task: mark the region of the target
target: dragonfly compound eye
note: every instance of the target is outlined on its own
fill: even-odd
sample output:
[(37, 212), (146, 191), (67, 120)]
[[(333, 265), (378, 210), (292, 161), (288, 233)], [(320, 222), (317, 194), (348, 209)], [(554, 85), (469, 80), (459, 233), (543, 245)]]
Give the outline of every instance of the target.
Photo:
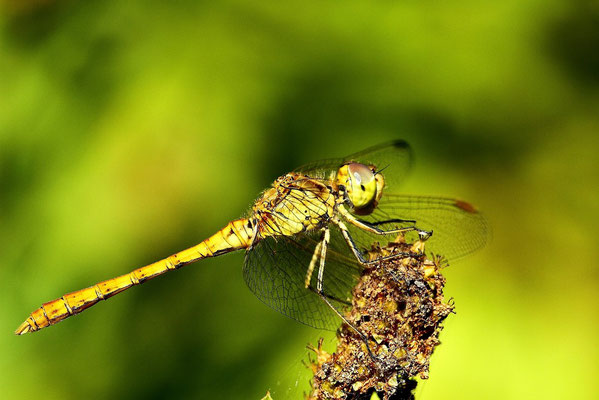
[[(374, 172), (366, 165), (358, 163), (350, 163), (341, 168), (339, 172), (339, 178), (343, 179), (342, 177), (346, 174), (344, 184), (349, 198), (354, 208), (359, 209), (367, 207), (371, 205), (377, 196), (377, 184)], [(346, 167), (346, 171), (342, 170)]]

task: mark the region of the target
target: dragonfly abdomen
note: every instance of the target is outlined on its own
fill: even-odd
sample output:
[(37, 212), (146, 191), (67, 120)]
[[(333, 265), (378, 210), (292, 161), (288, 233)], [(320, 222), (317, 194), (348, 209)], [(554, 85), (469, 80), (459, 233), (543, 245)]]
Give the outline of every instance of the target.
[(36, 331), (59, 322), (92, 306), (97, 303), (125, 290), (134, 285), (142, 282), (132, 277), (135, 271), (131, 273), (99, 283), (91, 287), (73, 292), (65, 295), (58, 299), (45, 303), (39, 308), (29, 315), (26, 321), (21, 324), (15, 333), (22, 334), (29, 332)]
[(19, 335), (30, 332), (34, 332), (59, 322), (92, 306), (101, 300), (105, 300), (129, 288), (161, 275), (167, 271), (177, 269), (182, 266), (201, 259), (215, 256), (236, 250), (249, 247), (253, 240), (254, 235), (251, 223), (247, 218), (233, 221), (213, 235), (197, 245), (170, 256), (162, 260), (137, 269), (127, 274), (101, 282), (90, 287), (67, 294), (62, 297), (46, 303), (32, 313), (19, 327), (15, 333)]

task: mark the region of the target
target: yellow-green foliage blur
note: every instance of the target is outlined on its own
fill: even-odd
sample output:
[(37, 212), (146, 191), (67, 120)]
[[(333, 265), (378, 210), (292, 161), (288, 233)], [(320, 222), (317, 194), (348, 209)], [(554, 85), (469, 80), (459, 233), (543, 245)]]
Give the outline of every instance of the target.
[(139, 267), (195, 244), (247, 210), (254, 198), (276, 177), (311, 159), (341, 156), (389, 139), (404, 138), (415, 148), (415, 166), (404, 187), (407, 193), (455, 196), (471, 201), (484, 211), (493, 228), (493, 239), (484, 250), (447, 268), (447, 295), (455, 300), (457, 314), (449, 317), (432, 361), (429, 380), (418, 385), (417, 399), (590, 399), (599, 397), (598, 229), (599, 217), (599, 8), (596, 2), (561, 0), (454, 1), (450, 2), (416, 1), (267, 2), (238, 0), (201, 2), (5, 0), (0, 11), (0, 395), (4, 399), (41, 397), (45, 399), (168, 398), (260, 399), (270, 389), (274, 399), (301, 399), (310, 374), (300, 362), (306, 355), (305, 345), (329, 334), (300, 325), (261, 304), (245, 286), (241, 272), (243, 254), (228, 255), (189, 266), (117, 296), (80, 315), (38, 333), (17, 337), (12, 331), (41, 303)]

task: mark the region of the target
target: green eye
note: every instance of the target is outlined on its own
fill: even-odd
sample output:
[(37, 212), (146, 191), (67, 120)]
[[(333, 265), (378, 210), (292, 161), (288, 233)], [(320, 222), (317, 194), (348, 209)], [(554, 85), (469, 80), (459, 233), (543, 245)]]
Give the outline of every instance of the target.
[(376, 180), (373, 172), (370, 168), (363, 164), (355, 163), (347, 164), (348, 170), (348, 182), (346, 189), (350, 200), (355, 208), (361, 208), (369, 205), (375, 198), (377, 189)]

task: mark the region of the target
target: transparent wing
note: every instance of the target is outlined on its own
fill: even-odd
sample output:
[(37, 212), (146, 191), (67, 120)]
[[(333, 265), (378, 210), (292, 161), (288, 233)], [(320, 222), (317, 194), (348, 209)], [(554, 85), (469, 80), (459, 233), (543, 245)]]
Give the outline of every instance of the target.
[[(398, 187), (408, 171), (411, 161), (411, 150), (404, 141), (395, 141), (373, 147), (346, 157), (319, 161), (302, 166), (295, 171), (317, 179), (330, 179), (344, 162), (353, 161), (375, 166), (385, 177), (385, 192), (372, 214), (361, 218), (385, 230), (401, 227), (417, 227), (422, 230), (434, 231), (427, 244), (427, 253), (441, 254), (451, 260), (464, 256), (483, 246), (487, 240), (488, 230), (485, 218), (467, 203), (452, 199), (433, 197), (405, 196), (388, 194), (388, 190)], [(315, 266), (311, 276), (309, 288), (305, 288), (305, 282), (311, 260), (321, 238), (321, 231), (315, 230), (292, 236), (268, 237), (260, 240), (247, 251), (244, 267), (244, 280), (259, 299), (269, 306), (298, 321), (317, 328), (336, 329), (341, 321), (316, 292), (319, 264)], [(341, 313), (348, 307), (352, 291), (363, 269), (353, 255), (337, 227), (330, 224), (331, 237), (323, 277), (324, 293)], [(387, 235), (376, 235), (353, 225), (346, 224), (359, 250), (367, 252), (378, 243), (384, 246), (397, 238), (397, 234)], [(281, 220), (297, 218), (293, 210), (286, 210)], [(406, 239), (411, 242), (417, 239), (417, 233), (409, 233)]]
[[(316, 328), (334, 330), (340, 325), (341, 320), (326, 304), (316, 292), (318, 271), (318, 263), (311, 276), (310, 289), (304, 286), (310, 262), (321, 236), (321, 231), (311, 231), (300, 235), (290, 236), (268, 237), (260, 241), (247, 252), (243, 272), (244, 278), (251, 291), (268, 306), (297, 321)], [(330, 246), (327, 254), (323, 280), (323, 289), (325, 294), (340, 312), (344, 312), (350, 303), (351, 291), (360, 275), (361, 268), (351, 254), (345, 255), (349, 250), (344, 244), (341, 234), (336, 228), (332, 228)]]
[(296, 169), (295, 172), (302, 173), (314, 178), (327, 179), (333, 174), (334, 175), (342, 164), (352, 161), (368, 165), (374, 165), (379, 172), (381, 169), (386, 183), (386, 188), (389, 187), (394, 191), (405, 177), (410, 168), (412, 159), (411, 150), (407, 142), (400, 140), (396, 140), (375, 146), (342, 158), (321, 160), (304, 165)]
[[(389, 230), (398, 227), (406, 227), (415, 226), (419, 229), (433, 232), (432, 237), (426, 243), (426, 254), (436, 254), (445, 256), (449, 261), (454, 261), (483, 247), (489, 238), (489, 228), (485, 218), (471, 205), (463, 201), (449, 198), (420, 196), (398, 195), (384, 193), (379, 204), (371, 215), (359, 218), (370, 223), (396, 219), (406, 220), (403, 222), (391, 222), (378, 225), (380, 229)], [(384, 244), (395, 239), (398, 235), (375, 235), (359, 228), (348, 225), (350, 231), (359, 247), (366, 250), (370, 249), (372, 242)], [(417, 239), (417, 233), (413, 232), (406, 235), (406, 240), (410, 242)]]

